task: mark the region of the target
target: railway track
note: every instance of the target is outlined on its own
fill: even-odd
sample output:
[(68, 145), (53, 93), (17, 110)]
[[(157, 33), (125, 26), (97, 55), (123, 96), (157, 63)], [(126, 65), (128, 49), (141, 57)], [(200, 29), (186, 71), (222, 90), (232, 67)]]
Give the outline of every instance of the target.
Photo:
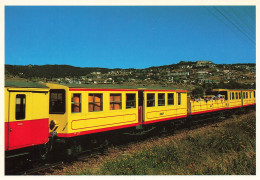
[[(50, 160), (48, 160), (45, 162), (37, 163), (27, 167), (27, 169), (26, 170), (23, 166), (23, 171), (18, 169), (14, 171), (6, 172), (6, 175), (43, 175), (47, 173), (50, 174), (54, 171), (58, 169), (63, 169), (63, 165), (64, 166), (71, 164), (75, 162), (88, 162), (90, 158), (98, 158), (107, 154), (107, 148), (102, 148), (104, 149), (93, 149), (80, 154), (77, 158), (64, 161), (61, 157)], [(149, 140), (149, 138), (157, 138), (166, 137), (179, 134), (190, 130), (195, 130), (199, 128), (210, 126), (215, 126), (217, 127), (219, 123), (228, 119), (229, 118), (219, 117), (215, 118), (198, 121), (195, 122), (189, 126), (183, 127), (181, 126), (175, 129), (174, 128), (174, 132), (167, 132), (159, 134), (153, 134), (147, 137), (144, 137), (136, 139), (130, 139), (130, 138), (119, 144), (113, 144), (109, 146), (108, 147), (108, 148), (113, 146), (113, 147), (118, 149), (119, 151), (123, 151), (127, 150), (127, 146), (134, 144), (139, 143), (145, 140)], [(235, 116), (237, 115), (232, 115)]]

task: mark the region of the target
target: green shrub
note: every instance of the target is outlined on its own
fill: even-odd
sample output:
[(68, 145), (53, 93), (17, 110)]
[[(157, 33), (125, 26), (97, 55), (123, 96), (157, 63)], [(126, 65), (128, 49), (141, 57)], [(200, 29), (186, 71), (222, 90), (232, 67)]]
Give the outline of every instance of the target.
[(236, 118), (220, 127), (216, 128), (212, 127), (205, 130), (200, 130), (188, 133), (185, 138), (173, 140), (166, 144), (162, 144), (159, 146), (155, 146), (149, 149), (144, 149), (134, 154), (122, 155), (116, 159), (107, 161), (103, 164), (97, 172), (86, 171), (84, 174), (122, 175), (170, 175), (177, 174), (194, 175), (198, 174), (203, 175), (236, 175), (240, 174), (247, 175), (256, 173), (255, 168), (256, 164), (255, 159), (255, 117), (252, 117), (241, 120), (237, 120)]

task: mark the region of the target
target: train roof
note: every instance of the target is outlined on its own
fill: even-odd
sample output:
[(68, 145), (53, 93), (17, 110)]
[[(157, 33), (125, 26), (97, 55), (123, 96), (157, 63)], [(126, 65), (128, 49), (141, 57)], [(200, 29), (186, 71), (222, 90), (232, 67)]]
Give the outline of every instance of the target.
[[(61, 85), (65, 86), (69, 88), (80, 88), (97, 89), (128, 89), (145, 90), (182, 90), (184, 89), (179, 89), (172, 87), (165, 87), (147, 86), (132, 86), (120, 85), (102, 84), (58, 84), (56, 85)], [(185, 89), (184, 91), (186, 91)], [(48, 87), (48, 84), (47, 85)]]
[(211, 91), (254, 91), (254, 89), (214, 89)]
[(5, 81), (5, 87), (12, 87), (27, 88), (48, 88), (46, 85), (38, 83), (32, 82), (23, 82), (9, 81)]

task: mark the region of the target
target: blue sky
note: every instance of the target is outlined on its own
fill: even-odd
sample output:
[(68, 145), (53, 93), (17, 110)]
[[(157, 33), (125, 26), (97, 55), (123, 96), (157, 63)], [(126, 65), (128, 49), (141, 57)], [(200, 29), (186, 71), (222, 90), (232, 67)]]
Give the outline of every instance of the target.
[(81, 67), (129, 68), (144, 68), (155, 66), (174, 64), (182, 61), (210, 60), (217, 64), (224, 63), (256, 63), (255, 32), (255, 6), (225, 6), (227, 7), (177, 6), (91, 6), (6, 6), (5, 9), (5, 64), (22, 65), (66, 64)]

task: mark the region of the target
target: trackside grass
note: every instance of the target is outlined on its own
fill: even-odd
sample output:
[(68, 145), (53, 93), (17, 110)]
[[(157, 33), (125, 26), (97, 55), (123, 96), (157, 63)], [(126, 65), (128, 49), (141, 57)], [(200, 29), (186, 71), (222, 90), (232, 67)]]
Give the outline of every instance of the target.
[(88, 174), (111, 175), (255, 175), (256, 160), (255, 147), (255, 116), (240, 118), (233, 117), (229, 122), (221, 123), (221, 126), (214, 125), (210, 127), (187, 132), (182, 138), (174, 138), (169, 142), (143, 149), (133, 154), (121, 155), (114, 159), (105, 161), (99, 168), (94, 170), (88, 169), (80, 174), (84, 175)]

